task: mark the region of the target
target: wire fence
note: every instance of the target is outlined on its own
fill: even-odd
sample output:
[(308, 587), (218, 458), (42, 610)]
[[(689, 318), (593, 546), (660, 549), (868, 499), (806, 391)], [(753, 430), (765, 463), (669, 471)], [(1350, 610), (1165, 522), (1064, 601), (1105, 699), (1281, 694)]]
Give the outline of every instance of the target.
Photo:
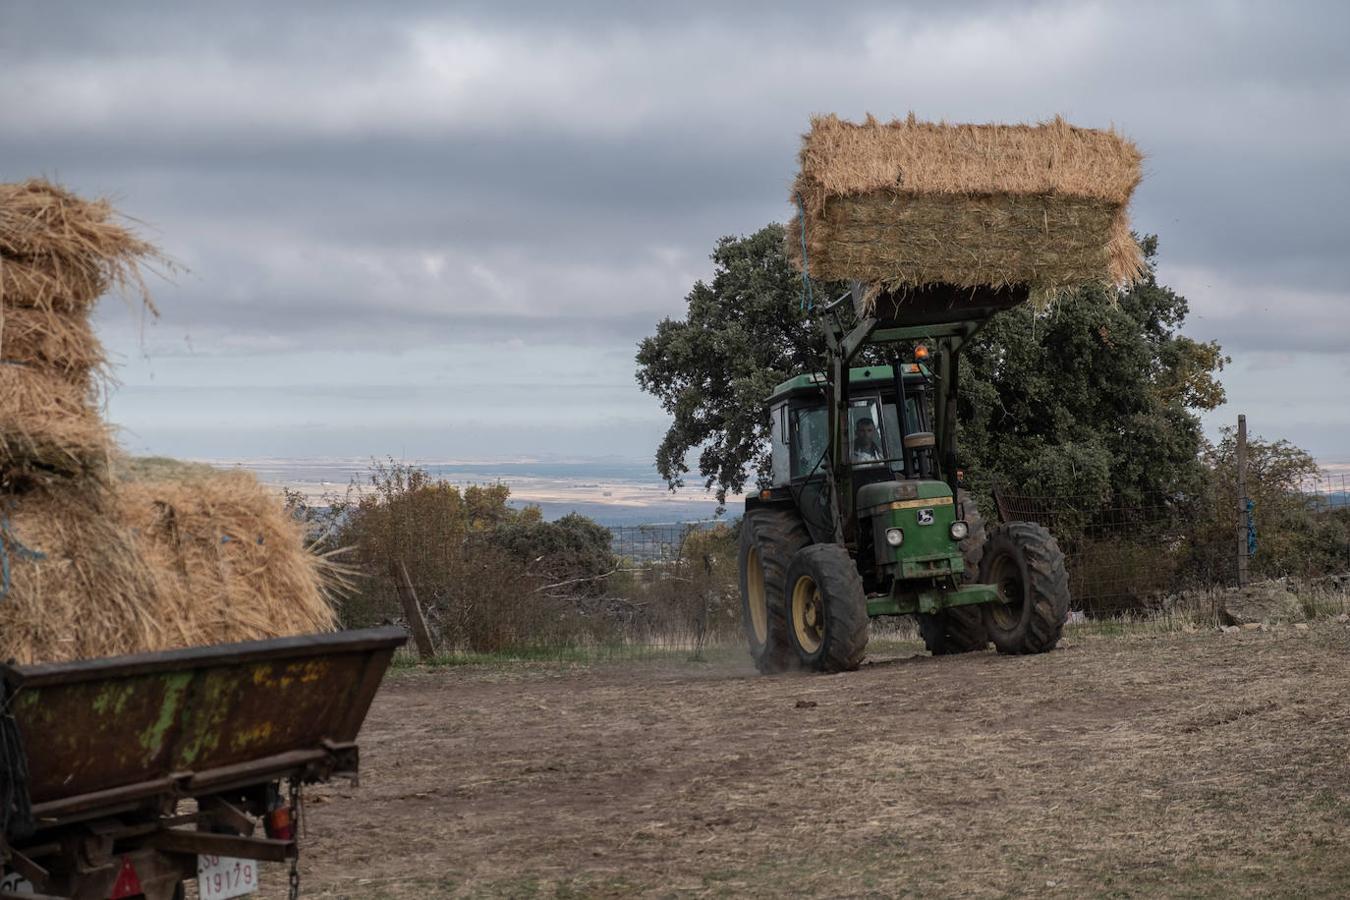
[(1237, 497), (1211, 488), (1195, 494), (1145, 494), (1129, 501), (1102, 502), (1100, 498), (1083, 496), (1044, 496), (1017, 494), (1005, 489), (995, 491), (995, 504), (1001, 521), (1031, 521), (1048, 528), (1065, 553), (1072, 597), (1077, 608), (1097, 617), (1159, 606), (1166, 597), (1182, 591), (1230, 586), (1237, 583), (1239, 554)]
[(682, 559), (686, 542), (690, 535), (713, 529), (721, 520), (701, 520), (693, 522), (614, 526), (610, 528), (612, 549), (618, 558), (640, 565), (659, 563), (675, 563)]

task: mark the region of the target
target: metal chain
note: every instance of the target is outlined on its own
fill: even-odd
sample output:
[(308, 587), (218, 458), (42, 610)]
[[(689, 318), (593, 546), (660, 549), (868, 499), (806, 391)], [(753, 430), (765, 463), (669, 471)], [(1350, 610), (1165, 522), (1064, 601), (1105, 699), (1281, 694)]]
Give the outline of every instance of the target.
[(299, 852), (300, 841), (299, 820), (301, 809), (301, 793), (300, 778), (292, 775), (289, 781), (289, 801), (291, 812), (293, 835), (296, 851), (295, 855), (292, 859), (289, 875), (289, 900), (298, 900), (300, 893)]

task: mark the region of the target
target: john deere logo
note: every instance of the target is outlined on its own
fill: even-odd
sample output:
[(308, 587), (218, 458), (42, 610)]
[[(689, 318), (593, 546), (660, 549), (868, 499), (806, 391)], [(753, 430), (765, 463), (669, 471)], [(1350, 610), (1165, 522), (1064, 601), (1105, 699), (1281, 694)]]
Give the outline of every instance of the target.
[(919, 525), (924, 526), (933, 524), (934, 520), (934, 512), (932, 508), (925, 508), (917, 511), (917, 521)]

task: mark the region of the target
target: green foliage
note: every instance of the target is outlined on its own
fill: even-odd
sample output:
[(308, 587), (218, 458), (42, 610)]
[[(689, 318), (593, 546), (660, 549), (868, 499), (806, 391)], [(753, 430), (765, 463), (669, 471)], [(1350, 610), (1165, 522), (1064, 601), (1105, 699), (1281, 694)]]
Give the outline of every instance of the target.
[[(774, 223), (749, 236), (722, 238), (713, 253), (714, 273), (711, 283), (697, 281), (686, 298), (687, 312), (685, 320), (666, 319), (639, 345), (637, 379), (643, 389), (658, 397), (673, 421), (656, 452), (656, 467), (673, 489), (683, 485), (688, 453), (701, 447), (697, 468), (706, 488), (715, 489), (719, 502), (745, 486), (750, 470), (767, 473), (768, 412), (763, 402), (777, 383), (794, 373), (818, 368), (824, 349), (823, 340), (800, 306), (801, 276), (790, 267), (783, 250), (784, 227)], [(826, 297), (838, 286), (816, 285), (817, 296)]]
[[(1188, 311), (1185, 299), (1155, 280), (1156, 237), (1142, 242), (1149, 265), (1147, 277), (1129, 292), (1082, 291), (1040, 312), (1027, 305), (996, 317), (963, 354), (959, 452), (977, 490), (999, 480), (1024, 493), (1079, 495), (1130, 503), (1157, 491), (1182, 497), (1204, 486), (1198, 455), (1204, 443), (1196, 411), (1214, 408), (1225, 399), (1217, 375), (1227, 360), (1215, 343), (1198, 343), (1178, 333)], [(666, 319), (639, 346), (637, 379), (642, 387), (659, 398), (673, 421), (655, 456), (658, 469), (674, 490), (683, 484), (686, 456), (699, 447), (698, 472), (720, 500), (744, 487), (751, 473), (765, 474), (768, 464), (766, 397), (776, 383), (795, 373), (823, 368), (824, 342), (800, 306), (801, 278), (786, 262), (782, 227), (775, 223), (748, 237), (724, 237), (713, 252), (714, 274), (711, 283), (697, 282), (689, 294), (685, 320)], [(816, 284), (817, 297), (838, 296), (843, 286)]]
[(611, 533), (608, 529), (581, 515), (573, 513), (551, 522), (521, 517), (498, 525), (485, 536), (485, 543), (509, 554), (521, 568), (552, 583), (566, 583), (576, 593), (594, 596), (604, 593), (607, 586), (603, 577), (615, 571), (618, 563), (611, 546)]
[[(1246, 493), (1253, 503), (1252, 514), (1257, 534), (1257, 549), (1249, 564), (1253, 576), (1315, 575), (1350, 571), (1347, 549), (1350, 545), (1350, 510), (1325, 508), (1316, 496), (1305, 493), (1305, 487), (1319, 472), (1314, 457), (1285, 440), (1269, 442), (1253, 436), (1247, 442)], [(1222, 439), (1205, 454), (1212, 470), (1216, 495), (1222, 498), (1237, 498), (1236, 437), (1232, 429), (1224, 429)], [(1216, 541), (1228, 536), (1217, 535)]]
[(1227, 361), (1216, 343), (1198, 343), (1178, 333), (1187, 313), (1187, 300), (1156, 280), (1156, 237), (1142, 242), (1148, 269), (1146, 277), (1128, 292), (1082, 289), (1041, 312), (1026, 305), (995, 317), (963, 353), (960, 452), (977, 488), (998, 480), (1020, 493), (1095, 498), (1115, 504), (1140, 504), (1150, 495), (1193, 496), (1205, 483), (1199, 454), (1205, 444), (1196, 411), (1212, 409), (1225, 400), (1217, 375)]

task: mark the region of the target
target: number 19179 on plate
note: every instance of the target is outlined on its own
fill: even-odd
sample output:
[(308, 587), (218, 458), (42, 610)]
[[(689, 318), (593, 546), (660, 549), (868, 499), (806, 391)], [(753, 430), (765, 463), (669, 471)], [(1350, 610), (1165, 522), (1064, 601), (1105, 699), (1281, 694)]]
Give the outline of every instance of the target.
[(198, 875), (199, 895), (202, 900), (225, 900), (253, 893), (259, 888), (258, 862), (254, 860), (204, 855), (198, 855)]

